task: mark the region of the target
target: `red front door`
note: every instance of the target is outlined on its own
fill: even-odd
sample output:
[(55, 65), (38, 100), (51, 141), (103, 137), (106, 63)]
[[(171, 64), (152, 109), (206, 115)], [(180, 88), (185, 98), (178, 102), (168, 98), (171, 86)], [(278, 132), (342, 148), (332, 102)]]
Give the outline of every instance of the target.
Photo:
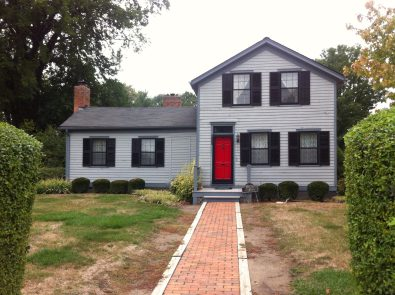
[(214, 136), (213, 169), (214, 174), (213, 181), (215, 183), (232, 183), (232, 136)]

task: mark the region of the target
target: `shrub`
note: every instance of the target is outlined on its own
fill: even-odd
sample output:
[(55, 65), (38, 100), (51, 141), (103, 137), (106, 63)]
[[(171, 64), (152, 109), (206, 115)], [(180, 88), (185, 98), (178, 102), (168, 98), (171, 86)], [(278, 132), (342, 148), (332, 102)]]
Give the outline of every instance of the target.
[(22, 286), (26, 257), (28, 246), (28, 236), (32, 220), (32, 207), (34, 202), (35, 188), (38, 178), (38, 171), (41, 159), (41, 143), (24, 132), (6, 123), (0, 123), (0, 171), (1, 175), (0, 180), (0, 294), (20, 294), (20, 290)]
[(344, 178), (340, 178), (338, 181), (337, 186), (337, 191), (338, 195), (344, 196), (345, 194), (345, 180)]
[(166, 190), (159, 190), (146, 189), (142, 190), (136, 190), (136, 194), (138, 195), (140, 200), (145, 202), (157, 204), (161, 204), (171, 206), (177, 205), (179, 201), (178, 197)]
[(128, 181), (124, 180), (115, 180), (110, 183), (110, 192), (114, 194), (124, 194), (128, 193)]
[(270, 183), (265, 183), (261, 185), (260, 185), (258, 189), (258, 196), (260, 201), (272, 201), (277, 199), (278, 197), (278, 188), (276, 184)]
[(57, 178), (58, 179), (65, 178), (64, 167), (41, 167), (39, 170), (39, 177), (41, 180)]
[(283, 181), (285, 182), (281, 182), (278, 186), (279, 196), (282, 200), (290, 199), (295, 200), (298, 195), (299, 188), (298, 184), (292, 181)]
[(346, 150), (345, 155), (346, 199), (348, 206), (348, 220), (350, 248), (352, 255), (351, 267), (363, 294), (395, 294), (395, 277), (394, 273), (395, 265), (395, 231), (390, 230), (390, 222), (395, 215), (395, 107), (388, 110), (383, 110), (361, 121), (348, 132), (345, 137)]
[(110, 189), (110, 181), (106, 179), (96, 179), (96, 180), (92, 182), (93, 191), (96, 193), (108, 193)]
[(175, 194), (180, 200), (184, 200), (190, 202), (192, 201), (192, 197), (194, 182), (194, 162), (191, 162), (189, 165), (185, 166), (182, 170), (172, 181), (170, 185), (170, 188), (171, 192)]
[(88, 192), (90, 183), (90, 180), (86, 178), (82, 177), (78, 178), (77, 178), (72, 181), (72, 192), (75, 193), (84, 193)]
[(328, 194), (329, 190), (329, 186), (326, 182), (320, 181), (312, 181), (307, 187), (307, 191), (309, 196), (312, 200), (319, 201), (324, 201), (325, 196)]
[(68, 180), (53, 178), (55, 179), (48, 179), (39, 181), (37, 185), (36, 190), (38, 194), (67, 194), (71, 192), (71, 182), (67, 181)]
[(145, 181), (143, 179), (139, 178), (135, 178), (130, 180), (128, 186), (129, 192), (134, 191), (132, 190), (144, 189), (145, 187)]

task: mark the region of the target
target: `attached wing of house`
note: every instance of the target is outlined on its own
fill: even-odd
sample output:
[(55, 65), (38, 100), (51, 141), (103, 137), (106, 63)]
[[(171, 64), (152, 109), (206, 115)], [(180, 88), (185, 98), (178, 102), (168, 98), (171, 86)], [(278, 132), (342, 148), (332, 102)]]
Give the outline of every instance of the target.
[[(297, 182), (303, 191), (311, 181), (321, 180), (328, 183), (332, 191), (336, 189), (336, 86), (344, 80), (342, 75), (268, 38), (264, 39), (255, 44), (191, 81), (191, 85), (198, 97), (197, 108), (173, 107), (180, 105), (174, 97), (169, 99), (168, 108), (113, 108), (79, 107), (89, 105), (80, 95), (90, 91), (76, 88), (75, 113), (60, 126), (67, 131), (67, 176), (71, 179), (82, 176), (90, 178), (127, 179), (140, 176), (151, 186), (166, 186), (183, 166), (196, 158), (196, 167), (203, 188), (240, 187), (249, 182), (256, 184), (289, 180)], [(195, 201), (202, 196), (195, 181)]]

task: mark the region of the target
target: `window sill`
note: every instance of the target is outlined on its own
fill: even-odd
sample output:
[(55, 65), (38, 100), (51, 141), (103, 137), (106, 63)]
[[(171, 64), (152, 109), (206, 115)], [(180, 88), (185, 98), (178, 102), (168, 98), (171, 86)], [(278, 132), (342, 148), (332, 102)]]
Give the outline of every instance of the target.
[(229, 106), (222, 106), (225, 108), (248, 108), (259, 107), (261, 106), (255, 105), (231, 105)]
[(89, 166), (82, 166), (85, 168), (113, 168), (116, 166), (110, 166), (96, 165), (91, 165)]

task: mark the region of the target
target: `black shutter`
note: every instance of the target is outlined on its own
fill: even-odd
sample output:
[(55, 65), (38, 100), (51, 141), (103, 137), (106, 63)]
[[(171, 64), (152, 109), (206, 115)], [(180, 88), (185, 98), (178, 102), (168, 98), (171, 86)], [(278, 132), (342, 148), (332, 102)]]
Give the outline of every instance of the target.
[(114, 138), (111, 138), (106, 140), (106, 166), (111, 167), (115, 167), (115, 154), (116, 142)]
[(245, 166), (248, 164), (250, 164), (251, 144), (250, 134), (248, 133), (240, 133), (240, 166)]
[(271, 72), (270, 75), (270, 105), (280, 105), (281, 103), (281, 73), (279, 72)]
[(250, 75), (251, 83), (251, 105), (256, 106), (261, 106), (261, 96), (261, 73), (253, 73)]
[(271, 132), (270, 134), (269, 132), (269, 137), (270, 143), (269, 147), (270, 153), (270, 165), (273, 166), (279, 166), (280, 164), (280, 133), (278, 132)]
[(319, 164), (322, 165), (330, 165), (330, 141), (329, 132), (327, 131), (322, 131), (324, 132), (319, 132)]
[(156, 165), (158, 167), (164, 167), (164, 163), (165, 147), (165, 142), (164, 138), (157, 138), (155, 141), (155, 147)]
[(83, 166), (86, 167), (91, 165), (91, 139), (89, 138), (84, 138), (83, 141)]
[(232, 106), (233, 96), (233, 74), (223, 74), (222, 77), (222, 106), (224, 107), (228, 106)]
[(140, 166), (140, 162), (141, 144), (141, 140), (138, 138), (133, 138), (132, 141), (132, 167), (138, 167)]
[(310, 72), (308, 71), (303, 71), (299, 72), (299, 104), (304, 105), (309, 105), (310, 103)]
[(300, 158), (299, 139), (299, 135), (301, 135), (297, 132), (289, 132), (288, 135), (289, 155), (289, 166), (295, 166), (299, 165)]

